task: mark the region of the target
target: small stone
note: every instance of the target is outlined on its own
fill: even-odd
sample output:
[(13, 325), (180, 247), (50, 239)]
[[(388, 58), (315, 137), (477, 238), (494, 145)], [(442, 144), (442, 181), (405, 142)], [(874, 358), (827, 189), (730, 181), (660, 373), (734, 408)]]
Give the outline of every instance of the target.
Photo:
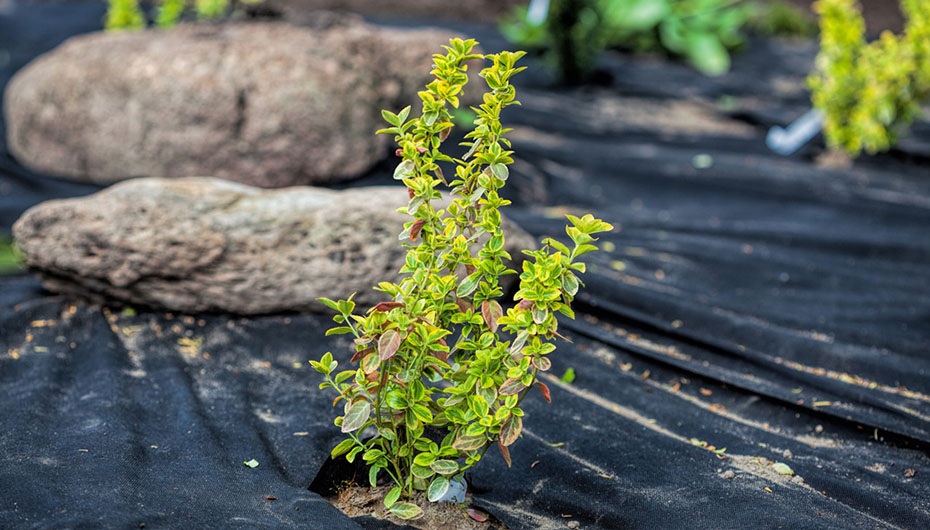
[(580, 528), (580, 523), (577, 521), (569, 521), (566, 526), (571, 529), (576, 529)]
[(791, 451), (787, 449), (785, 449), (782, 454), (784, 458), (789, 459), (793, 457), (793, 455)]
[(726, 480), (731, 480), (736, 478), (736, 473), (732, 470), (727, 470), (720, 474), (721, 478), (728, 479)]

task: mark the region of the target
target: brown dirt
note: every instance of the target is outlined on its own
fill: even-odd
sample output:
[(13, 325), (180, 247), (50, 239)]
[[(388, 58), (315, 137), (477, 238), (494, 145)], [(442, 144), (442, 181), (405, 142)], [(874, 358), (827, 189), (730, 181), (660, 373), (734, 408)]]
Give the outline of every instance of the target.
[(478, 522), (467, 515), (465, 511), (471, 504), (471, 494), (466, 495), (466, 502), (462, 505), (450, 502), (434, 503), (429, 502), (422, 493), (418, 493), (411, 501), (424, 509), (424, 516), (415, 520), (404, 520), (389, 514), (382, 501), (393, 485), (386, 485), (375, 488), (352, 486), (342, 489), (336, 497), (326, 498), (329, 502), (349, 517), (370, 515), (378, 519), (385, 519), (397, 525), (407, 525), (424, 530), (508, 530), (507, 526), (491, 515), (486, 522)]

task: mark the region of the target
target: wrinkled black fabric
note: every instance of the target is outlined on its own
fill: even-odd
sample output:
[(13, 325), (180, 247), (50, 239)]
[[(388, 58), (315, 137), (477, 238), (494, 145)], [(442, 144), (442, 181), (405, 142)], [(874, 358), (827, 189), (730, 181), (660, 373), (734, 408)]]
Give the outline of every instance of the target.
[[(493, 451), (469, 476), (476, 504), (514, 528), (563, 528), (574, 520), (583, 528), (853, 528), (930, 526), (927, 447), (930, 442), (930, 232), (930, 126), (921, 122), (890, 154), (862, 158), (850, 169), (815, 168), (816, 142), (790, 158), (774, 156), (761, 143), (768, 125), (784, 125), (808, 107), (800, 84), (813, 59), (811, 45), (758, 41), (735, 60), (733, 73), (711, 80), (675, 63), (613, 55), (601, 64), (611, 83), (565, 90), (547, 84), (545, 75), (527, 71), (518, 92), (524, 106), (508, 113), (517, 160), (512, 169), (509, 216), (536, 236), (564, 237), (562, 214), (592, 212), (618, 228), (601, 239), (612, 249), (591, 256), (575, 321), (563, 321), (563, 330), (575, 340), (552, 355), (551, 406), (536, 394), (526, 400), (525, 436), (512, 447), (512, 469)], [(324, 337), (328, 316), (278, 315), (248, 318), (219, 315), (177, 315), (140, 309), (130, 312), (64, 299), (43, 291), (32, 277), (22, 275), (0, 279), (0, 528), (142, 527), (151, 528), (333, 528), (384, 527), (370, 518), (348, 519), (308, 488), (340, 436), (332, 425), (331, 396), (316, 389), (320, 379), (305, 362), (331, 349), (345, 363), (349, 347), (345, 338)], [(0, 14), (0, 50), (13, 50), (0, 72), (4, 84), (18, 67), (70, 35), (98, 28), (103, 9), (99, 4), (13, 4)], [(749, 135), (685, 134), (615, 121), (599, 111), (603, 102), (632, 96), (658, 102), (696, 98), (719, 106), (718, 114), (754, 127)], [(22, 210), (44, 199), (85, 194), (100, 188), (34, 174), (13, 159), (0, 148), (0, 229), (7, 230)], [(503, 44), (490, 28), (465, 27), (492, 51)], [(390, 182), (390, 160), (354, 185)], [(761, 459), (787, 463), (799, 478), (776, 478)], [(711, 167), (697, 169), (693, 157), (710, 154)], [(577, 374), (571, 385), (556, 379), (569, 367)], [(252, 470), (242, 463), (254, 457), (261, 464)]]

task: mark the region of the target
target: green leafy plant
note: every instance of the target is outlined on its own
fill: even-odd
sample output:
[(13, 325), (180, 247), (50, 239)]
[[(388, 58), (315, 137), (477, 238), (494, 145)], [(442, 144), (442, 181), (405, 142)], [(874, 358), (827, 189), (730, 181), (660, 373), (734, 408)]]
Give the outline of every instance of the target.
[(501, 30), (510, 41), (523, 46), (543, 49), (546, 58), (566, 81), (577, 81), (591, 70), (602, 51), (610, 47), (639, 51), (663, 51), (683, 57), (705, 74), (718, 75), (727, 72), (730, 65), (729, 50), (743, 43), (742, 29), (755, 12), (755, 4), (744, 0), (551, 0), (548, 17), (542, 25), (534, 26), (526, 21), (527, 8), (519, 7), (502, 23)]
[(0, 275), (11, 274), (22, 271), (24, 269), (22, 256), (11, 239), (6, 235), (0, 233)]
[(930, 100), (930, 4), (924, 0), (901, 0), (901, 6), (907, 20), (903, 34), (898, 35), (885, 31), (875, 42), (867, 43), (865, 39), (865, 24), (855, 0), (820, 0), (815, 7), (820, 16), (821, 49), (816, 60), (815, 72), (809, 78), (813, 104), (824, 113), (824, 129), (828, 144), (855, 157), (863, 151), (873, 153), (889, 149), (919, 114), (921, 104)]
[[(192, 0), (192, 5), (188, 5), (191, 0), (161, 0), (157, 7), (154, 21), (156, 26), (163, 29), (171, 27), (178, 23), (186, 11), (193, 7), (193, 12), (198, 19), (208, 20), (220, 18), (228, 14), (235, 4), (254, 4), (259, 3), (263, 0)], [(104, 25), (107, 30), (118, 30), (141, 29), (147, 27), (147, 20), (140, 8), (137, 0), (108, 0), (109, 6)]]
[[(576, 274), (586, 271), (579, 257), (597, 249), (593, 235), (613, 228), (590, 215), (571, 217), (566, 232), (573, 246), (546, 237), (540, 250), (527, 251), (513, 305), (505, 311), (498, 299), (503, 295), (500, 278), (517, 272), (508, 268), (499, 209), (510, 203), (498, 194), (508, 179), (512, 152), (499, 116), (504, 108), (518, 103), (510, 79), (524, 68), (514, 66), (525, 53), (506, 51), (489, 55), (472, 54), (476, 41), (452, 39), (444, 54), (434, 54), (433, 79), (419, 95), (423, 107), (419, 118), (410, 118), (410, 106), (397, 113), (381, 111), (389, 127), (377, 132), (394, 135), (402, 159), (393, 174), (407, 186), (410, 204), (398, 210), (410, 216), (399, 237), (407, 252), (399, 283), (382, 282), (376, 287), (387, 299), (358, 316), (353, 300), (319, 300), (337, 313), (330, 334), (352, 334), (355, 343), (351, 363), (359, 362), (359, 368), (337, 371), (338, 363), (329, 352), (311, 365), (326, 377), (320, 388), (333, 388), (345, 408), (335, 422), (348, 437), (331, 450), (333, 458), (343, 455), (351, 462), (359, 457), (370, 466), (369, 480), (373, 486), (382, 474), (395, 483), (384, 501), (389, 511), (400, 518), (416, 518), (423, 512), (416, 504), (399, 500), (421, 490), (434, 502), (495, 444), (509, 465), (509, 447), (521, 436), (524, 412), (519, 406), (535, 386), (548, 402), (549, 390), (536, 376), (552, 366), (547, 356), (555, 350), (554, 339), (560, 337), (556, 313), (574, 317), (570, 305), (582, 283)], [(479, 72), (489, 88), (475, 114), (474, 129), (465, 136), (467, 153), (457, 160), (439, 151), (449, 134), (462, 90), (468, 79), (466, 60), (485, 59), (491, 64)], [(453, 164), (454, 173), (446, 177), (439, 163)], [(448, 186), (452, 200), (444, 199), (439, 189)]]
[(816, 19), (792, 4), (784, 0), (772, 0), (756, 5), (754, 12), (749, 21), (749, 28), (763, 35), (770, 36), (799, 37), (813, 37), (817, 35), (818, 27)]

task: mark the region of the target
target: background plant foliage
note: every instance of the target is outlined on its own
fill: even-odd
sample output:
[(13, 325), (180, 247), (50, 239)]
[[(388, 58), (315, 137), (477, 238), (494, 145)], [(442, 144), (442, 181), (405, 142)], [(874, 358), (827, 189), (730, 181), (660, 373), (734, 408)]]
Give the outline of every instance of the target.
[(863, 150), (872, 153), (889, 149), (912, 122), (921, 110), (920, 105), (930, 99), (930, 3), (926, 0), (901, 0), (901, 7), (906, 19), (905, 31), (900, 36), (886, 31), (875, 42), (867, 43), (865, 39), (865, 22), (855, 0), (820, 0), (815, 7), (820, 16), (821, 50), (816, 61), (816, 71), (809, 79), (813, 104), (825, 114), (824, 128), (828, 144), (855, 156)]
[[(166, 28), (174, 26), (186, 12), (193, 12), (198, 19), (212, 19), (221, 18), (231, 11), (235, 3), (246, 4), (254, 4), (259, 3), (263, 0), (161, 0), (157, 6), (154, 23), (157, 27)], [(107, 30), (141, 29), (147, 26), (146, 16), (141, 9), (137, 0), (108, 0), (109, 7), (106, 16), (104, 25)]]
[(551, 0), (548, 17), (541, 26), (533, 26), (526, 21), (526, 7), (519, 7), (500, 27), (510, 41), (521, 45), (546, 49), (547, 58), (565, 80), (575, 81), (592, 68), (604, 48), (613, 47), (637, 51), (665, 51), (685, 58), (698, 69), (711, 76), (728, 72), (730, 62), (728, 50), (743, 43), (742, 28), (754, 15), (754, 4), (741, 0)]
[[(493, 444), (510, 465), (509, 447), (519, 438), (523, 427), (522, 401), (535, 386), (548, 401), (549, 390), (535, 375), (550, 368), (558, 330), (557, 313), (573, 317), (570, 304), (582, 283), (576, 275), (586, 269), (579, 256), (595, 250), (593, 234), (613, 228), (590, 215), (579, 218), (570, 216), (566, 231), (573, 247), (547, 237), (541, 250), (527, 251), (514, 306), (503, 311), (500, 277), (517, 272), (507, 268), (499, 209), (510, 203), (498, 195), (508, 178), (512, 152), (499, 118), (502, 109), (518, 103), (509, 79), (523, 69), (514, 65), (524, 52), (505, 52), (484, 56), (471, 53), (476, 41), (452, 39), (445, 55), (434, 55), (433, 79), (419, 95), (423, 105), (420, 118), (410, 119), (410, 106), (397, 113), (381, 111), (390, 127), (377, 132), (394, 135), (402, 158), (393, 175), (407, 186), (410, 202), (400, 211), (411, 216), (399, 238), (408, 249), (400, 283), (381, 282), (377, 287), (388, 299), (358, 316), (352, 300), (320, 300), (338, 313), (329, 334), (352, 334), (355, 352), (350, 362), (360, 362), (359, 368), (340, 371), (330, 352), (310, 364), (326, 378), (320, 386), (337, 390), (345, 412), (334, 422), (350, 437), (333, 448), (332, 457), (343, 455), (351, 462), (360, 456), (369, 466), (372, 486), (382, 472), (396, 484), (384, 501), (390, 513), (406, 519), (420, 516), (421, 508), (399, 498), (423, 489), (431, 502), (443, 497), (451, 482), (477, 463)], [(484, 58), (492, 63), (480, 72), (490, 90), (475, 111), (474, 129), (465, 136), (468, 152), (459, 160), (439, 151), (453, 126), (453, 113), (467, 79), (465, 61)], [(453, 199), (445, 209), (438, 208), (441, 186), (449, 186)], [(446, 178), (438, 162), (453, 163), (455, 173)], [(362, 433), (370, 427), (371, 438), (365, 440)]]

